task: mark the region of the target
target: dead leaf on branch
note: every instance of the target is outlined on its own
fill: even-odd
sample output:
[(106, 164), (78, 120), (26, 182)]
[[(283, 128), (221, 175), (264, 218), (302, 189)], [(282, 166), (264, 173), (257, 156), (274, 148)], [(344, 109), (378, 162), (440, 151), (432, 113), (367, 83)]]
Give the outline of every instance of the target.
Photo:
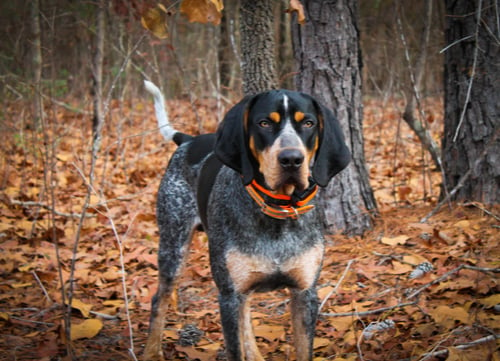
[(162, 4), (158, 3), (156, 7), (152, 8), (149, 8), (141, 18), (141, 23), (143, 27), (151, 32), (160, 39), (164, 39), (168, 37), (168, 27), (166, 22), (166, 18), (167, 10)]
[(186, 15), (190, 22), (211, 23), (215, 25), (219, 25), (222, 17), (221, 11), (224, 8), (222, 0), (183, 0), (180, 6), (180, 12)]
[(288, 9), (287, 12), (290, 13), (296, 12), (297, 14), (297, 21), (300, 25), (304, 25), (306, 22), (305, 14), (304, 13), (304, 9), (300, 1), (301, 0), (290, 0), (290, 4)]

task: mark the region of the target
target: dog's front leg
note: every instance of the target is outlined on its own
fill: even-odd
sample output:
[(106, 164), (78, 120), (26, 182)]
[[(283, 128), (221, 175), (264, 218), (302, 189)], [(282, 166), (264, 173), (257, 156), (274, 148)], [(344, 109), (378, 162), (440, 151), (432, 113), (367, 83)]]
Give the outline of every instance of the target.
[(293, 290), (292, 295), (291, 304), (292, 320), (294, 332), (294, 342), (296, 350), (296, 357), (297, 361), (307, 361), (312, 360), (313, 342), (318, 310), (318, 301), (316, 289), (314, 287), (304, 290)]
[(219, 296), (221, 319), (225, 342), (227, 359), (230, 361), (265, 361), (258, 350), (253, 331), (249, 301), (249, 297), (234, 292), (227, 294), (221, 293)]

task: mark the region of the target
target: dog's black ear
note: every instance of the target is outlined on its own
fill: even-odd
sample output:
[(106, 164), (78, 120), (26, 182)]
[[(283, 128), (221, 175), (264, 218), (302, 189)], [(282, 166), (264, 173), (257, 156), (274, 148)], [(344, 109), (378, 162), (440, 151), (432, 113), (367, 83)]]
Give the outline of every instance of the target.
[(254, 177), (254, 170), (249, 156), (248, 141), (246, 133), (246, 124), (249, 108), (255, 96), (247, 96), (227, 112), (216, 133), (215, 154), (223, 164), (233, 169), (242, 175), (245, 186), (250, 183)]
[(343, 132), (336, 118), (330, 110), (322, 105), (315, 101), (318, 112), (318, 116), (320, 120), (320, 142), (312, 171), (312, 176), (316, 183), (322, 187), (326, 187), (331, 178), (345, 168), (350, 161), (351, 157), (350, 152), (345, 143)]

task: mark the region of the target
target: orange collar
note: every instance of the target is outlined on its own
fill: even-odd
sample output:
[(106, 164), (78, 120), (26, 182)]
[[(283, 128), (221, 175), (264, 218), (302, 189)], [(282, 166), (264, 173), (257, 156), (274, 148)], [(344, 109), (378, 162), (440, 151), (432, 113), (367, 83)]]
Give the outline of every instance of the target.
[(260, 185), (253, 179), (252, 182), (245, 187), (252, 199), (260, 206), (263, 213), (273, 218), (280, 219), (298, 219), (299, 215), (306, 213), (313, 209), (315, 206), (308, 203), (315, 197), (318, 187), (316, 183), (310, 181), (311, 186), (299, 194), (295, 192), (291, 196), (285, 195), (277, 195), (272, 193), (267, 189)]

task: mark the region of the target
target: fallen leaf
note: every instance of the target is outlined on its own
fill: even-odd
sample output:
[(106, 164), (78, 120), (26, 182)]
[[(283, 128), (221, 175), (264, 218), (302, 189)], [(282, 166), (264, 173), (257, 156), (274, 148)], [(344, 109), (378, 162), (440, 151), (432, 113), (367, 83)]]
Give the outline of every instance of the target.
[(0, 312), (0, 319), (5, 320), (3, 321), (8, 321), (9, 319), (9, 314), (5, 312)]
[(404, 245), (410, 237), (405, 235), (400, 235), (400, 236), (389, 238), (391, 237), (382, 237), (381, 242), (385, 244), (393, 246), (396, 245)]
[(79, 324), (72, 324), (71, 327), (70, 336), (71, 340), (75, 340), (85, 338), (92, 338), (99, 333), (103, 326), (102, 322), (98, 319), (88, 319)]
[(499, 304), (500, 304), (500, 294), (496, 294), (485, 298), (479, 299), (478, 302), (483, 305), (489, 307), (493, 307)]
[(329, 346), (331, 342), (329, 339), (325, 338), (315, 337), (313, 341), (313, 347), (314, 349), (318, 349), (324, 347)]
[(93, 306), (91, 304), (87, 304), (77, 299), (73, 298), (71, 304), (72, 307), (79, 310), (82, 314), (83, 316), (87, 318), (90, 314), (90, 310), (91, 310)]
[(353, 318), (351, 317), (336, 317), (331, 319), (331, 322), (335, 329), (342, 332), (345, 331), (349, 330), (352, 326), (353, 322)]
[(260, 337), (265, 339), (271, 342), (272, 341), (279, 339), (283, 339), (285, 335), (285, 330), (283, 326), (277, 325), (271, 325), (263, 324), (255, 327), (254, 328), (254, 332), (256, 337)]
[(454, 307), (454, 308), (446, 306), (439, 306), (433, 310), (430, 310), (429, 313), (434, 320), (439, 324), (443, 326), (448, 329), (450, 329), (455, 326), (456, 320), (463, 324), (468, 324), (469, 318), (469, 314), (461, 307)]

